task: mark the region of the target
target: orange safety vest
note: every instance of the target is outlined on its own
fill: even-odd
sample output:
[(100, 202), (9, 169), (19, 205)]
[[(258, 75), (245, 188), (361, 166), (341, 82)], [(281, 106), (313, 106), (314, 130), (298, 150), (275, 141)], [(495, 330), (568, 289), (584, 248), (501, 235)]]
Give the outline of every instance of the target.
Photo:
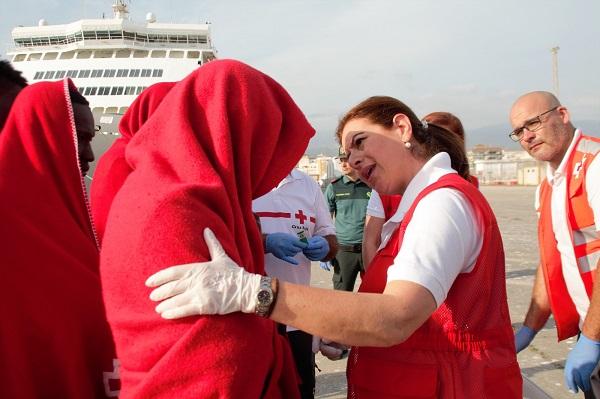
[[(582, 135), (578, 141), (566, 165), (567, 190), (566, 207), (570, 233), (578, 268), (588, 297), (591, 297), (594, 280), (594, 272), (600, 259), (600, 239), (597, 235), (593, 212), (589, 205), (586, 186), (586, 174), (588, 167), (600, 150), (600, 139)], [(552, 209), (551, 204), (552, 188), (545, 178), (540, 186), (539, 199), (539, 210), (538, 235), (540, 247), (540, 257), (551, 308), (556, 324), (559, 341), (575, 335), (579, 332), (579, 316), (567, 289), (563, 274), (561, 259), (552, 225)]]
[(417, 197), (388, 243), (375, 257), (365, 275), (359, 291), (381, 293), (385, 288), (388, 268), (393, 262), (402, 244), (404, 234), (419, 201), (431, 191), (445, 187), (459, 190), (472, 205), (476, 216), (483, 227), (483, 245), (473, 270), (468, 273), (459, 274), (448, 293), (447, 298), (422, 326), (417, 329), (405, 342), (388, 348), (362, 347), (353, 347), (347, 364), (348, 397), (355, 399), (414, 398), (499, 398), (506, 399), (522, 397), (522, 380), (516, 357), (513, 332), (511, 327), (506, 294), (504, 260), (502, 241), (495, 217), (489, 205), (477, 188), (455, 173), (443, 177), (423, 190)]

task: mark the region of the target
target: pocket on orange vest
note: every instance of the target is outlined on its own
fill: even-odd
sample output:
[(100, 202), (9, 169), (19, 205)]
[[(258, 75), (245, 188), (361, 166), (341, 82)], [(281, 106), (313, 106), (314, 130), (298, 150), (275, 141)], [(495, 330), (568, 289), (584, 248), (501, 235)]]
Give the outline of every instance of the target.
[(427, 365), (398, 362), (380, 358), (373, 358), (366, 362), (358, 362), (352, 371), (352, 384), (358, 392), (365, 392), (358, 397), (386, 398), (436, 398), (438, 393), (438, 371), (436, 365)]
[(484, 370), (484, 385), (486, 392), (485, 398), (496, 399), (522, 398), (522, 379), (519, 367), (517, 363), (506, 367), (492, 368), (486, 367)]

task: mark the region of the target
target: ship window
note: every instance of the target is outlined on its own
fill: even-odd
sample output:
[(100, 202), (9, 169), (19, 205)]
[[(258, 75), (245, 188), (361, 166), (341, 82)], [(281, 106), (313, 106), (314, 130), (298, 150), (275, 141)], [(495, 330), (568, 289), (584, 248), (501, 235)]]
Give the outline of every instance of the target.
[(105, 111), (106, 114), (117, 114), (118, 112), (118, 108), (116, 107), (107, 107)]
[(131, 69), (129, 73), (129, 77), (138, 77), (140, 73), (140, 70), (138, 69)]
[(122, 50), (117, 50), (116, 53), (115, 57), (118, 58), (129, 58), (131, 55), (131, 50), (127, 49), (120, 49)]
[(149, 52), (145, 50), (134, 50), (133, 57), (136, 58), (144, 58), (148, 56)]
[(116, 76), (119, 77), (127, 77), (128, 75), (128, 70), (126, 69), (118, 69), (117, 72)]
[(168, 36), (166, 35), (157, 35), (156, 41), (159, 42), (165, 43), (168, 42)]
[(133, 86), (126, 86), (124, 94), (127, 95), (134, 95), (135, 93), (135, 87)]
[(90, 95), (91, 89), (91, 87), (86, 87), (85, 90), (86, 91), (82, 94), (85, 96), (86, 96)]
[(166, 56), (166, 51), (164, 50), (154, 50), (153, 52), (152, 50), (151, 57), (154, 58), (165, 58)]
[(101, 77), (103, 73), (103, 70), (99, 69), (95, 69), (97, 70), (92, 70), (91, 76), (92, 78)]
[(94, 52), (94, 58), (112, 58), (113, 54), (113, 52), (112, 50), (106, 51), (108, 50), (98, 50)]
[(55, 71), (46, 71), (44, 77), (44, 79), (50, 79), (54, 78)]
[(64, 78), (65, 74), (66, 76), (66, 71), (62, 70), (56, 72), (55, 78), (60, 79)]
[(136, 41), (147, 42), (148, 40), (148, 36), (146, 34), (136, 33), (135, 34)]
[(31, 46), (32, 44), (32, 42), (30, 38), (26, 38), (24, 39), (15, 39), (14, 42), (16, 47), (24, 47)]
[(102, 107), (95, 107), (92, 109), (92, 113), (95, 115), (100, 115), (104, 113), (104, 108)]
[(50, 43), (49, 38), (47, 37), (41, 37), (39, 38), (32, 38), (32, 42), (34, 46), (40, 46), (49, 45)]
[(118, 87), (112, 87), (111, 90), (110, 95), (116, 95), (118, 90)]
[(104, 70), (103, 78), (104, 77), (114, 77), (116, 72), (116, 70), (112, 69), (106, 69), (108, 70)]
[(109, 37), (109, 32), (107, 31), (96, 31), (96, 35), (98, 39), (108, 39)]
[(91, 58), (92, 54), (92, 51), (90, 50), (83, 50), (77, 52), (76, 57), (78, 59), (87, 59)]
[(96, 32), (94, 31), (83, 31), (83, 35), (84, 39), (89, 40), (95, 40), (96, 38)]
[(25, 60), (26, 56), (26, 54), (18, 54), (13, 58), (13, 62), (20, 62)]
[(170, 53), (169, 57), (172, 58), (183, 58), (184, 52), (182, 51), (176, 50), (172, 50), (174, 51), (170, 51)]
[(163, 73), (163, 70), (161, 69), (154, 69), (152, 72), (152, 76), (155, 77), (162, 77)]
[(42, 54), (40, 53), (31, 53), (28, 58), (28, 60), (40, 60)]
[(64, 36), (51, 36), (53, 37), (49, 37), (49, 40), (50, 44), (63, 44), (67, 42), (67, 38)]
[(59, 58), (62, 59), (72, 59), (74, 57), (75, 53), (75, 51), (69, 51), (61, 53), (61, 54)]
[(187, 54), (187, 58), (197, 59), (200, 58), (200, 52), (198, 51), (188, 51)]
[[(115, 88), (117, 89), (116, 91), (116, 95), (122, 95), (124, 91), (124, 87), (120, 86)], [(113, 89), (114, 91), (114, 88)]]
[(133, 32), (125, 32), (127, 31), (123, 32), (124, 39), (131, 40), (135, 40), (135, 33)]
[(96, 95), (97, 91), (97, 87), (92, 87), (90, 92), (89, 95)]
[(111, 31), (109, 32), (111, 40), (112, 39), (122, 39), (123, 37), (123, 32), (119, 30), (120, 31)]
[(141, 73), (141, 77), (150, 77), (151, 75), (152, 70), (150, 69), (142, 69)]
[(99, 95), (108, 95), (110, 91), (110, 87), (99, 87), (98, 94)]
[(43, 57), (44, 60), (53, 60), (57, 59), (58, 55), (58, 53), (56, 52), (47, 52), (49, 53), (45, 53)]
[(80, 70), (79, 73), (78, 77), (81, 78), (88, 78), (90, 75), (91, 70)]
[(136, 94), (138, 95), (142, 92), (144, 88), (139, 86), (138, 86), (136, 90)]
[(119, 109), (119, 114), (124, 114), (126, 111), (127, 113), (128, 107), (122, 107), (120, 108)]
[(78, 72), (77, 70), (71, 70), (67, 71), (67, 77), (71, 78), (75, 78), (77, 76)]
[(42, 79), (42, 78), (44, 74), (44, 72), (42, 71), (38, 71), (40, 72), (36, 72), (34, 76), (34, 80)]
[(79, 87), (78, 90), (80, 94), (83, 94), (85, 89), (85, 87)]

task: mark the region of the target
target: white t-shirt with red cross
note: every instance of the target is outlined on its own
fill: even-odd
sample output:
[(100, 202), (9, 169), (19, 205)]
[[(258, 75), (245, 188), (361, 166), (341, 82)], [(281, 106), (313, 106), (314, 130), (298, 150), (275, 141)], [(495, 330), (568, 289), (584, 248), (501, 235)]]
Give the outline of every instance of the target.
[[(272, 191), (253, 201), (253, 210), (260, 218), (263, 235), (278, 232), (290, 233), (296, 236), (302, 235), (308, 239), (315, 235), (325, 236), (330, 235), (335, 235), (335, 228), (324, 197), (320, 187), (311, 177), (297, 169), (293, 169), (291, 173), (283, 180)], [(267, 274), (285, 281), (309, 286), (311, 275), (311, 261), (301, 252), (294, 257), (300, 265), (294, 265), (279, 259), (271, 254), (265, 254), (265, 267)]]

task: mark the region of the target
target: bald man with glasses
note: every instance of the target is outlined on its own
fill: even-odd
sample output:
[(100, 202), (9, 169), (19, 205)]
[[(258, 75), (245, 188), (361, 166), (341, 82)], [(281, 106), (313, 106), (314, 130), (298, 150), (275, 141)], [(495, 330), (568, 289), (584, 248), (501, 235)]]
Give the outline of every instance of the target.
[(536, 193), (536, 208), (539, 216), (538, 233), (540, 252), (540, 262), (534, 284), (530, 306), (522, 326), (515, 335), (517, 353), (527, 347), (552, 314), (555, 319), (559, 341), (579, 334), (577, 343), (568, 355), (565, 366), (565, 378), (568, 389), (573, 392), (583, 391), (586, 398), (600, 397), (596, 386), (593, 394), (590, 377), (598, 374), (597, 367), (600, 361), (600, 284), (594, 284), (599, 277), (600, 245), (600, 158), (595, 156), (600, 152), (600, 138), (587, 136), (573, 126), (568, 109), (562, 105), (554, 95), (548, 92), (537, 91), (523, 95), (514, 103), (510, 112), (510, 120), (513, 130), (508, 136), (520, 144), (534, 159), (547, 162), (547, 173)]

